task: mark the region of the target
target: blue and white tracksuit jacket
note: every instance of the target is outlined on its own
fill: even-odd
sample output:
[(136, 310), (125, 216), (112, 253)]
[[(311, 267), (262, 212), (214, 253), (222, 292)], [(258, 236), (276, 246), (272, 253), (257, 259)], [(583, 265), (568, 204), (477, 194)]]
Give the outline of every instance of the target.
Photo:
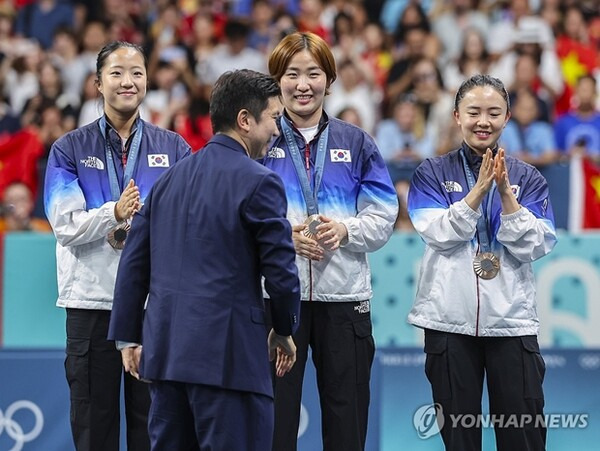
[[(510, 156), (506, 156), (508, 176), (514, 192), (521, 207), (516, 213), (502, 215), (500, 197), (496, 189), (489, 207), (486, 197), (480, 210), (486, 213), (492, 251), (500, 258), (500, 272), (492, 280), (483, 280), (475, 275), (472, 264), (480, 246), (476, 223), (481, 213), (470, 208), (464, 199), (469, 189), (459, 149), (445, 155), (424, 161), (417, 169), (412, 180), (408, 197), (408, 210), (415, 229), (426, 243), (426, 249), (421, 265), (416, 298), (408, 317), (408, 322), (419, 327), (474, 336), (512, 336), (537, 335), (539, 329), (532, 262), (549, 253), (557, 241), (552, 210), (546, 180), (534, 167)], [(465, 154), (476, 179), (482, 159), (463, 144)]]
[[(329, 123), (329, 133), (322, 179), (317, 195), (319, 213), (345, 225), (348, 231), (347, 241), (343, 242), (338, 250), (330, 251), (325, 250), (323, 261), (312, 261), (300, 256), (296, 258), (301, 284), (301, 300), (340, 302), (362, 301), (372, 298), (370, 274), (366, 253), (375, 251), (383, 246), (391, 236), (398, 211), (397, 195), (384, 162), (373, 139), (360, 128), (334, 118), (329, 119), (324, 112), (317, 135), (307, 144), (301, 134), (294, 128), (294, 135), (301, 154), (308, 144), (311, 153), (310, 181), (314, 180), (314, 166), (319, 136)], [(282, 132), (264, 159), (264, 164), (281, 176), (285, 186), (288, 203), (287, 217), (292, 225), (302, 224), (307, 218), (307, 208), (297, 174)], [(288, 117), (281, 117), (287, 121), (293, 129)]]
[[(105, 310), (111, 310), (117, 268), (122, 250), (115, 250), (107, 241), (108, 232), (119, 224), (114, 215), (115, 202), (112, 198), (109, 182), (104, 138), (98, 120), (66, 134), (53, 144), (50, 152), (46, 174), (44, 200), (46, 213), (57, 240), (56, 252), (57, 262), (58, 296), (57, 307)], [(138, 187), (142, 202), (157, 178), (176, 162), (191, 152), (190, 146), (177, 134), (144, 122), (137, 163), (132, 177)], [(121, 162), (122, 142), (115, 130), (107, 126), (118, 182), (122, 187), (123, 167)], [(138, 129), (139, 121), (133, 128)]]

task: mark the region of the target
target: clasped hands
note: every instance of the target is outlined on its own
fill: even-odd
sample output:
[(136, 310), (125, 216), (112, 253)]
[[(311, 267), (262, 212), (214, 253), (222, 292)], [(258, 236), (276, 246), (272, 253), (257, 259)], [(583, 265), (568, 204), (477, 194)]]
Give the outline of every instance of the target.
[(520, 207), (513, 193), (508, 174), (505, 157), (505, 149), (499, 148), (495, 157), (489, 147), (484, 154), (476, 183), (464, 199), (473, 210), (477, 210), (480, 206), (483, 199), (488, 193), (495, 182), (501, 199), (503, 214), (509, 214), (517, 211)]
[(319, 215), (320, 224), (316, 227), (317, 233), (314, 238), (307, 237), (303, 232), (307, 226), (306, 224), (300, 224), (292, 227), (292, 236), (296, 253), (299, 255), (309, 259), (319, 261), (323, 259), (325, 250), (333, 251), (339, 248), (341, 244), (348, 236), (348, 232), (345, 225), (323, 215)]

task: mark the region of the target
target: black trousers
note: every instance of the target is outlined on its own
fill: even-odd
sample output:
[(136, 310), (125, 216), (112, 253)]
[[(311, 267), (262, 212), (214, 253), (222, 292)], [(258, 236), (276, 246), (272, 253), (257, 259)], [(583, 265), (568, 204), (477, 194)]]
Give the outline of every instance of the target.
[[(78, 451), (119, 451), (120, 401), (120, 388), (123, 371), (121, 356), (114, 342), (106, 339), (111, 311), (75, 309), (67, 309), (67, 319), (66, 323), (67, 339), (65, 369), (70, 389), (70, 400), (71, 404), (70, 421), (75, 446)], [(124, 391), (127, 427), (127, 442), (129, 451), (146, 451), (150, 449), (147, 424), (150, 397), (147, 385), (125, 372), (124, 379)]]
[(299, 328), (293, 337), (297, 348), (297, 360), (291, 371), (282, 378), (274, 377), (275, 401), (275, 424), (273, 444), (273, 451), (296, 451), (304, 373), (310, 345), (315, 368), (320, 401), (323, 451), (361, 451), (365, 448), (370, 397), (370, 375), (375, 349), (368, 301), (360, 302), (314, 302), (302, 301)]
[[(536, 336), (507, 337), (476, 337), (429, 330), (425, 330), (426, 374), (432, 386), (433, 400), (443, 408), (444, 422), (441, 433), (446, 449), (450, 451), (480, 451), (482, 447), (481, 423), (470, 421), (480, 414), (484, 375), (487, 380), (490, 416), (494, 426), (497, 451), (534, 451), (545, 450), (546, 428), (542, 421), (544, 401), (542, 385), (545, 372), (545, 365), (540, 353)], [(459, 420), (461, 414), (469, 417), (468, 421)]]

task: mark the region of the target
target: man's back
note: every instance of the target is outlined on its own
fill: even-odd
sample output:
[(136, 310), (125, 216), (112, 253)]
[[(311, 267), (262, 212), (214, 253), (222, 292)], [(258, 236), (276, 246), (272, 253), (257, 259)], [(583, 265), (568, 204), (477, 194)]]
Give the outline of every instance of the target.
[[(127, 252), (129, 247), (148, 249), (150, 266), (149, 295), (143, 330), (143, 350), (140, 374), (145, 378), (203, 384), (272, 395), (267, 354), (267, 336), (264, 321), (264, 306), (260, 282), (261, 274), (265, 275), (271, 289), (284, 302), (298, 292), (294, 259), (290, 225), (285, 219), (286, 205), (283, 185), (277, 175), (248, 157), (241, 146), (227, 136), (217, 135), (205, 148), (174, 167), (156, 183), (141, 212), (134, 220), (132, 232), (122, 258), (122, 265), (135, 264), (138, 256), (136, 251)], [(128, 296), (128, 289), (136, 290), (136, 281), (118, 281), (115, 296)], [(147, 242), (140, 247), (136, 226), (148, 228)]]

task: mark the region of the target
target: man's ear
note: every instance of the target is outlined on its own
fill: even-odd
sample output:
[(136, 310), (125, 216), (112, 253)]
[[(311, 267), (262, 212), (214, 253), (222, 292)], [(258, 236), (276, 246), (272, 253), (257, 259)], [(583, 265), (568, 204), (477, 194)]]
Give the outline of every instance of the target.
[(246, 132), (249, 132), (250, 128), (250, 114), (248, 110), (246, 109), (241, 109), (238, 113), (236, 123), (237, 121), (237, 126), (242, 130)]

